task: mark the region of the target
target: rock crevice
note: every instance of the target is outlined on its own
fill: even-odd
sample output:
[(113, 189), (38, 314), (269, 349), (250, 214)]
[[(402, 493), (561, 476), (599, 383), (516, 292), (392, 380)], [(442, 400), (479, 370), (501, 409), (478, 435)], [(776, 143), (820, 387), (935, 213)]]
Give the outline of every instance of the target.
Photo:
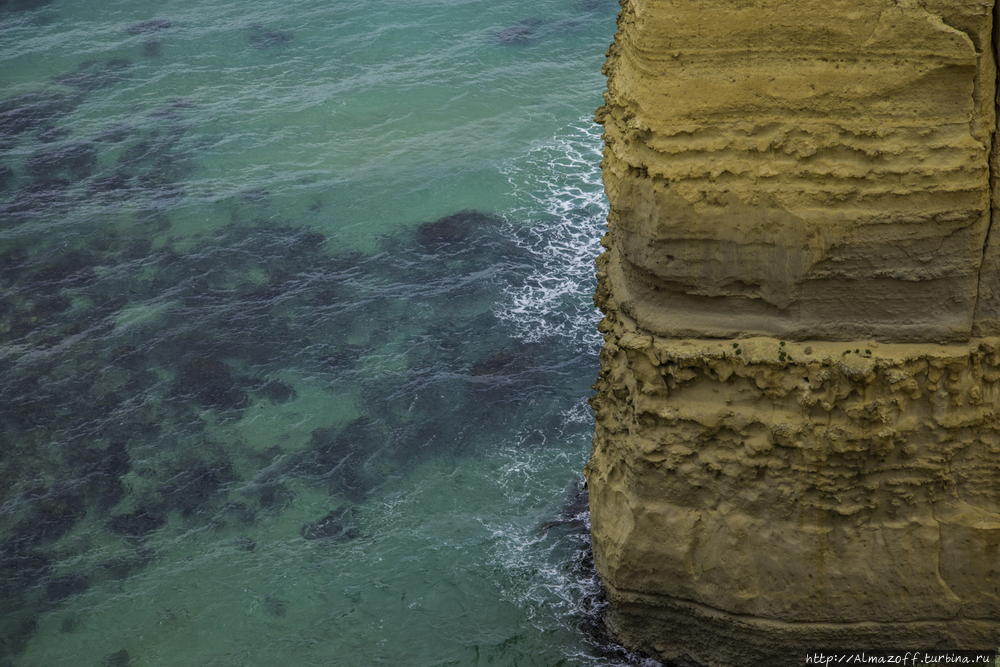
[[(1000, 177), (997, 164), (1000, 159), (1000, 147), (997, 142), (996, 127), (990, 135), (989, 154), (989, 181), (992, 194), (990, 210), (991, 214), (982, 255), (977, 286), (976, 314), (974, 320), (973, 335), (1000, 335), (1000, 264), (1000, 235), (994, 222), (1000, 212)], [(1000, 8), (994, 5), (991, 46), (994, 68), (1000, 61)], [(994, 121), (1000, 116), (1000, 89), (996, 93)]]

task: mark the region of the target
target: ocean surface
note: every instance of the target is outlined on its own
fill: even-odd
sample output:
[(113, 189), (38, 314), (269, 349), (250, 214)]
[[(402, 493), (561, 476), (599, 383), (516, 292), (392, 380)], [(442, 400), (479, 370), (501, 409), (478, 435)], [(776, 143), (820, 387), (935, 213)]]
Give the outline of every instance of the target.
[(591, 119), (606, 84), (600, 69), (616, 26), (614, 0), (253, 0), (202, 2), (191, 0), (0, 0), (0, 667), (576, 665), (635, 664), (600, 638), (600, 592), (590, 557), (582, 470), (589, 454), (592, 414), (586, 403), (599, 367), (593, 273), (607, 208), (600, 180), (600, 130)]

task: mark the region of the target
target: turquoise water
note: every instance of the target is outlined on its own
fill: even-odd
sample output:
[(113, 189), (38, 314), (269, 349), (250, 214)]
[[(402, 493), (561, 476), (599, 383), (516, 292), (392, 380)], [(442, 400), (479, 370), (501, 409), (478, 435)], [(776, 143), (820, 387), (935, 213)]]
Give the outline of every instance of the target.
[(0, 581), (0, 665), (631, 665), (598, 637), (600, 597), (590, 564), (582, 477), (593, 419), (586, 402), (598, 365), (592, 270), (607, 209), (599, 179), (600, 131), (590, 120), (605, 84), (599, 71), (614, 30), (616, 3), (599, 0), (277, 2), (7, 0), (0, 8)]

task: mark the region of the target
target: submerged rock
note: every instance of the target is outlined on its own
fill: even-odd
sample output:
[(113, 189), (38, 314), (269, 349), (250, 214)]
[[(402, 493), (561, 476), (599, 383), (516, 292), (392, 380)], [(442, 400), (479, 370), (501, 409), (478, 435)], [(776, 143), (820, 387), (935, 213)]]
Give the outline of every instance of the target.
[(122, 649), (114, 653), (105, 656), (102, 661), (103, 667), (129, 667), (132, 663), (130, 655), (127, 650)]
[(494, 41), (499, 44), (514, 45), (524, 45), (529, 43), (537, 37), (537, 28), (543, 24), (542, 19), (526, 19), (499, 31), (494, 37)]
[(266, 596), (263, 602), (263, 608), (268, 615), (279, 618), (285, 617), (287, 613), (287, 603), (273, 596)]
[(484, 229), (495, 229), (502, 223), (502, 219), (492, 215), (473, 210), (464, 210), (441, 218), (436, 221), (422, 224), (416, 229), (416, 240), (419, 245), (428, 250), (434, 250), (469, 241), (482, 233)]
[(292, 468), (293, 472), (326, 484), (331, 493), (341, 494), (353, 501), (362, 499), (373, 482), (365, 468), (365, 461), (376, 453), (381, 443), (376, 424), (367, 417), (360, 417), (341, 429), (331, 428), (319, 428), (312, 432), (308, 450), (302, 453)]
[(150, 19), (148, 20), (138, 21), (131, 24), (127, 27), (127, 32), (132, 35), (146, 34), (163, 31), (172, 27), (173, 23), (170, 19)]
[(121, 82), (126, 78), (125, 70), (131, 66), (131, 61), (123, 58), (115, 58), (106, 62), (103, 67), (93, 61), (85, 61), (78, 66), (77, 70), (52, 77), (54, 82), (73, 87), (83, 92), (88, 92), (108, 87)]
[(0, 616), (0, 658), (6, 658), (17, 655), (23, 651), (38, 627), (37, 616), (29, 611), (8, 609), (4, 615)]
[(41, 489), (31, 493), (33, 510), (30, 514), (15, 525), (10, 531), (3, 545), (22, 549), (52, 542), (69, 532), (86, 513), (85, 495), (75, 484), (63, 483), (47, 489)]
[(27, 220), (46, 215), (56, 215), (66, 209), (66, 188), (70, 185), (69, 181), (60, 179), (36, 181), (17, 189), (14, 195), (6, 201), (0, 202), (0, 227), (8, 226), (21, 223)]
[(240, 409), (246, 406), (248, 402), (247, 395), (237, 384), (226, 363), (210, 356), (199, 356), (188, 361), (181, 368), (177, 380), (177, 390), (180, 394), (193, 396), (196, 402), (205, 408)]
[(97, 152), (92, 144), (81, 142), (72, 142), (37, 152), (28, 158), (25, 164), (26, 171), (32, 176), (41, 180), (54, 180), (65, 178), (71, 181), (80, 180), (90, 175), (97, 165)]
[(118, 122), (104, 128), (92, 137), (92, 141), (97, 142), (117, 143), (126, 139), (135, 132), (134, 128), (128, 124), (123, 122)]
[(0, 0), (0, 11), (24, 11), (38, 9), (45, 7), (51, 4), (53, 0)]
[(101, 571), (111, 580), (122, 580), (134, 575), (154, 561), (156, 555), (147, 549), (139, 548), (131, 552), (106, 559), (100, 562), (99, 566)]
[(589, 495), (584, 485), (575, 490), (561, 510), (557, 519), (544, 523), (540, 528), (541, 532), (560, 526), (569, 526), (578, 531), (586, 531), (589, 526)]
[(71, 112), (79, 103), (79, 98), (65, 94), (52, 92), (36, 92), (8, 97), (0, 101), (0, 137), (15, 135), (53, 122)]
[(166, 517), (161, 507), (157, 506), (140, 507), (140, 508), (130, 513), (112, 517), (107, 524), (108, 528), (114, 533), (133, 538), (141, 538), (163, 526), (166, 522)]
[(265, 49), (278, 47), (287, 45), (294, 39), (291, 33), (264, 28), (263, 26), (253, 26), (249, 41), (251, 46), (258, 49)]
[(37, 139), (43, 143), (51, 143), (63, 139), (71, 133), (70, 129), (66, 127), (51, 127), (38, 134)]
[(332, 511), (316, 522), (304, 524), (301, 528), (300, 533), (306, 540), (318, 540), (347, 541), (355, 539), (360, 536), (357, 530), (351, 523), (353, 516), (353, 509), (349, 507), (339, 511)]
[(187, 518), (201, 511), (213, 501), (221, 499), (226, 486), (237, 478), (230, 461), (206, 461), (200, 459), (181, 466), (171, 475), (168, 482), (157, 489), (163, 498), (167, 507), (180, 512), (181, 516)]
[(45, 600), (50, 603), (60, 602), (71, 596), (84, 592), (89, 588), (90, 584), (89, 580), (83, 575), (74, 574), (52, 578), (46, 585), (45, 594)]

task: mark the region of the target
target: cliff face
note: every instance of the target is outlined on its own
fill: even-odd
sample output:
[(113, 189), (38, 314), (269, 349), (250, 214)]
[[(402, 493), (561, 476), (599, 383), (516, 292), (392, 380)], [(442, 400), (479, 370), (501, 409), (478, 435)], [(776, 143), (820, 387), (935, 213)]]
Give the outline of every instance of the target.
[(802, 663), (788, 646), (993, 646), (1000, 635), (1000, 289), (1000, 230), (992, 224), (991, 163), (995, 162), (996, 88), (992, 3), (951, 1), (748, 2), (737, 5), (695, 0), (623, 0), (619, 29), (607, 60), (608, 91), (597, 118), (605, 126), (604, 179), (612, 210), (597, 273), (605, 347), (593, 405), (598, 419), (588, 471), (595, 559), (612, 603), (608, 621), (626, 645), (713, 665)]
[(627, 0), (605, 70), (609, 80), (606, 104), (597, 114), (606, 129), (605, 182), (612, 207), (610, 276), (616, 298), (650, 332), (665, 336), (730, 337), (749, 333), (835, 340), (876, 336), (909, 341), (964, 340), (976, 329), (997, 333), (997, 295), (978, 290), (990, 219), (989, 156), (995, 124), (995, 69), (991, 38), (991, 8), (982, 2), (912, 2), (879, 0), (820, 3), (768, 1), (733, 4), (704, 1)]

